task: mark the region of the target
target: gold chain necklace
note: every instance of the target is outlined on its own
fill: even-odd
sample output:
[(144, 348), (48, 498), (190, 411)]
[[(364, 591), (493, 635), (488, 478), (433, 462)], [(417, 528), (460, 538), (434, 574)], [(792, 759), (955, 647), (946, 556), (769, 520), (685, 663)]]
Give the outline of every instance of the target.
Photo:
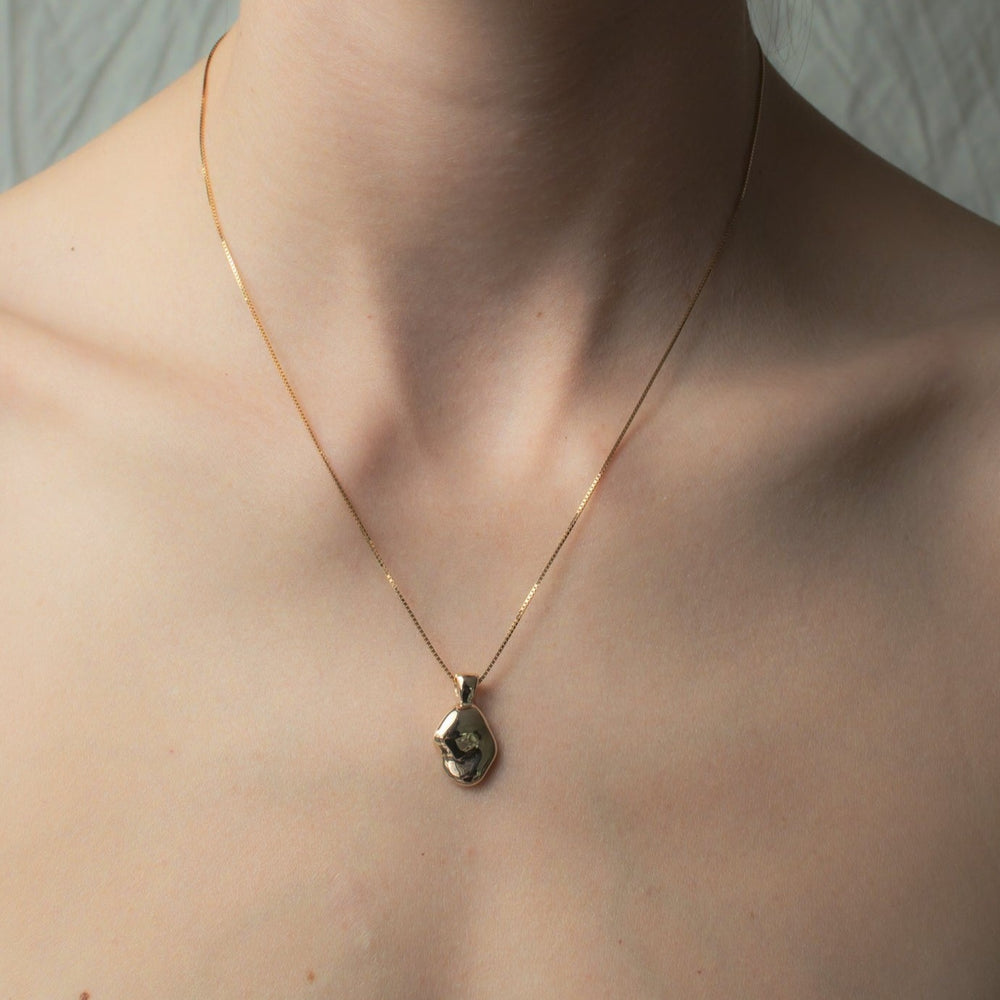
[(561, 538), (519, 607), (499, 646), (481, 675), (453, 673), (439, 653), (394, 578), (329, 459), (281, 362), (249, 292), (222, 228), (207, 161), (205, 131), (209, 70), (214, 55), (221, 41), (220, 37), (207, 57), (203, 76), (199, 135), (202, 173), (209, 205), (218, 236), (232, 273), (273, 364), (314, 446), (383, 574), (433, 657), (454, 685), (458, 701), (435, 732), (434, 739), (440, 750), (445, 771), (463, 786), (470, 786), (482, 781), (497, 755), (498, 745), (489, 724), (473, 700), (477, 687), (487, 676), (503, 652), (547, 574), (572, 532), (625, 437), (695, 306), (729, 239), (740, 206), (748, 189), (760, 125), (767, 62), (758, 42), (760, 64), (759, 85), (751, 142), (740, 191), (722, 236), (688, 306), (604, 461), (585, 492)]

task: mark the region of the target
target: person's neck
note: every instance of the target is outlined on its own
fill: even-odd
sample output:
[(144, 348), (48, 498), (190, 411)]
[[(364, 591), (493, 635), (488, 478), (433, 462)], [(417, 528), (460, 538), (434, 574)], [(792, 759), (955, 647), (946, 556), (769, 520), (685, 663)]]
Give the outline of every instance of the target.
[(292, 6), (272, 0), (245, 0), (240, 20), (213, 65), (208, 117), (208, 146), (221, 211), (231, 242), (265, 313), (306, 337), (334, 329), (367, 339), (368, 363), (388, 362), (404, 381), (436, 376), (435, 400), (458, 371), (470, 386), (495, 378), (499, 359), (521, 358), (524, 371), (544, 353), (546, 378), (578, 381), (597, 344), (623, 343), (620, 336), (653, 299), (678, 316), (732, 209), (745, 166), (759, 73), (758, 52), (741, 0), (705, 6), (679, 0), (650, 4), (612, 0), (506, 1), (301, 0)]

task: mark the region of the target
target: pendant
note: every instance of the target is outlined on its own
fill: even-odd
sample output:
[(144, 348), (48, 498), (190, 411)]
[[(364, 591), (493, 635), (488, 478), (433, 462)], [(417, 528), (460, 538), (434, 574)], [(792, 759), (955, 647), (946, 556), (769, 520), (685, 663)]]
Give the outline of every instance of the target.
[(480, 677), (474, 675), (456, 675), (456, 692), (460, 700), (458, 705), (444, 718), (433, 737), (441, 752), (444, 769), (454, 780), (463, 785), (473, 785), (482, 781), (497, 755), (497, 744), (489, 725), (479, 708), (471, 703)]

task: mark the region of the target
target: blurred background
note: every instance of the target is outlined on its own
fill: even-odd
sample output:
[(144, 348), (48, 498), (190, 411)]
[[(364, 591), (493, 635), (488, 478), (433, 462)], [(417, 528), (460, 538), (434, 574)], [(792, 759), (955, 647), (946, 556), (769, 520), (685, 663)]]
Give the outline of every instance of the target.
[[(1000, 223), (1000, 0), (749, 0), (757, 32), (773, 65), (815, 106), (871, 149), (967, 208)], [(76, 149), (193, 65), (237, 16), (239, 0), (0, 0), (0, 191)]]

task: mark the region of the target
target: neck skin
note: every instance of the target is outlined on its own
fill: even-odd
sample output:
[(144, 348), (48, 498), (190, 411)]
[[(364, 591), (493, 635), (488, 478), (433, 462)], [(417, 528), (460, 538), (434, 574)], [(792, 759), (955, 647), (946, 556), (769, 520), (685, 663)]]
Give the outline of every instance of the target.
[(495, 410), (506, 414), (495, 426), (497, 440), (516, 431), (517, 399), (530, 426), (557, 425), (578, 401), (602, 390), (635, 398), (721, 236), (742, 181), (757, 95), (759, 56), (742, 0), (636, 2), (632, 0), (424, 0), (295, 0), (245, 0), (237, 26), (219, 49), (210, 76), (207, 126), (208, 154), (223, 224), (255, 299), (311, 409), (320, 390), (308, 371), (377, 373), (374, 396), (395, 401), (397, 418), (434, 435)]

